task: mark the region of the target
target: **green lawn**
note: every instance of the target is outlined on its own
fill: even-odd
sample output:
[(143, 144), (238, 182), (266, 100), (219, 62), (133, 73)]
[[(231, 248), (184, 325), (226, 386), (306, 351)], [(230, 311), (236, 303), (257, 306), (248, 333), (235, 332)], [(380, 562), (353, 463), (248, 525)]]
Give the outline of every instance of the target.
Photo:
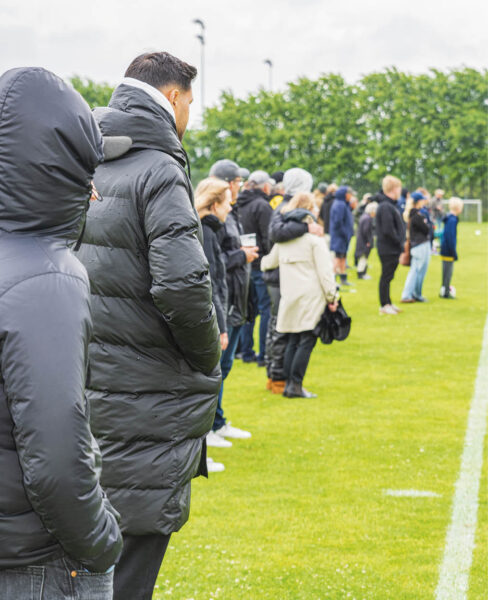
[[(437, 582), (458, 471), (487, 312), (488, 226), (462, 223), (459, 233), (459, 261), (455, 266), (453, 282), (457, 289), (457, 301), (439, 300), (441, 264), (438, 257), (432, 257), (424, 289), (430, 303), (407, 305), (398, 317), (379, 316), (377, 294), (379, 268), (375, 250), (371, 263), (372, 281), (354, 281), (357, 292), (344, 294), (343, 301), (354, 322), (349, 340), (327, 346), (318, 343), (304, 384), (320, 396), (314, 400), (286, 399), (265, 391), (265, 370), (237, 361), (226, 383), (224, 407), (233, 424), (253, 431), (252, 440), (235, 441), (232, 449), (210, 449), (212, 458), (224, 462), (227, 471), (194, 481), (190, 522), (173, 538), (157, 583), (154, 599), (197, 600), (220, 600), (432, 599)], [(469, 600), (486, 598), (488, 583), (488, 478), (487, 473), (488, 455), (485, 451), (476, 548), (471, 572)], [(385, 496), (386, 490), (413, 489), (435, 492), (440, 497), (402, 498)], [(408, 268), (400, 267), (392, 286), (393, 301), (398, 303)]]

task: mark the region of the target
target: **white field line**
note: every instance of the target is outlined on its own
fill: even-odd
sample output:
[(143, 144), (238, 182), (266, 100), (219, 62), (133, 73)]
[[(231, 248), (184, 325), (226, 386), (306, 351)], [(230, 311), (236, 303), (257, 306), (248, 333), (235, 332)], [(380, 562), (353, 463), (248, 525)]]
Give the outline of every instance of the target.
[(402, 490), (395, 490), (389, 489), (385, 491), (385, 495), (395, 497), (416, 497), (420, 498), (429, 497), (441, 497), (441, 495), (435, 492), (430, 491), (416, 490), (412, 489)]
[(475, 391), (469, 413), (463, 453), (461, 460), (461, 466), (454, 494), (451, 522), (447, 532), (443, 561), (440, 567), (439, 579), (435, 594), (436, 600), (465, 600), (469, 587), (469, 577), (475, 543), (480, 481), (483, 463), (483, 446), (486, 433), (488, 409), (488, 317), (485, 326), (481, 353), (475, 386)]

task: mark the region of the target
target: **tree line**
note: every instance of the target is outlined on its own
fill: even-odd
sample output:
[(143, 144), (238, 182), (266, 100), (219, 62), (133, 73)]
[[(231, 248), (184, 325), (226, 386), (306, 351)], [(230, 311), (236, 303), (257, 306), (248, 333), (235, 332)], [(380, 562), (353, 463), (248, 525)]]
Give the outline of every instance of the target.
[[(337, 74), (325, 74), (316, 79), (301, 78), (277, 92), (262, 90), (239, 99), (229, 91), (223, 92), (217, 105), (206, 109), (200, 127), (187, 132), (185, 144), (190, 157), (194, 181), (204, 177), (213, 163), (220, 158), (229, 158), (252, 171), (259, 168), (271, 172), (299, 166), (311, 171), (316, 181), (347, 183), (362, 193), (377, 190), (384, 174), (391, 173), (401, 178), (407, 187), (444, 188), (448, 194), (488, 200), (487, 157), (488, 70), (466, 68), (443, 71), (433, 69), (425, 74), (408, 74), (394, 68), (366, 75), (353, 85)], [(71, 80), (91, 106), (107, 105), (112, 89), (108, 84), (99, 84), (76, 77)]]

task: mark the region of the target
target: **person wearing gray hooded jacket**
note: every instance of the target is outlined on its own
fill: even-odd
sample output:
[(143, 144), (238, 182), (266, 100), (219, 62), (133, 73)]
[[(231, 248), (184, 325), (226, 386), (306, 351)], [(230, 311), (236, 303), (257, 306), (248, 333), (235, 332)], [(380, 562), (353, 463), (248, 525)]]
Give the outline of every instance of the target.
[(0, 505), (0, 600), (88, 598), (102, 600), (112, 599), (112, 569), (122, 550), (122, 540), (117, 522), (118, 517), (99, 484), (101, 457), (89, 427), (89, 414), (84, 394), (91, 327), (89, 282), (85, 269), (69, 250), (68, 243), (79, 237), (92, 189), (91, 183), (96, 166), (103, 160), (102, 138), (89, 108), (79, 94), (52, 73), (40, 68), (21, 68), (9, 70), (0, 77)]
[(191, 478), (206, 473), (205, 438), (212, 426), (221, 379), (220, 366), (220, 337), (214, 308), (208, 263), (203, 250), (201, 224), (194, 206), (186, 155), (180, 142), (187, 124), (194, 68), (165, 52), (141, 55), (132, 62), (122, 83), (115, 89), (108, 107), (94, 111), (103, 135), (128, 135), (133, 142), (128, 154), (97, 169), (94, 181), (102, 199), (91, 204), (79, 257), (87, 268), (92, 290), (94, 334), (90, 349), (91, 378), (88, 393), (91, 409), (91, 424), (103, 455), (102, 483), (120, 516), (125, 548), (114, 575), (114, 600), (152, 598), (152, 591), (171, 533), (180, 529), (189, 517)]
[[(283, 182), (285, 193), (283, 200), (274, 212), (269, 225), (269, 237), (272, 243), (280, 243), (299, 238), (308, 232), (317, 235), (323, 236), (323, 228), (316, 223), (306, 223), (285, 219), (282, 211), (295, 194), (301, 192), (310, 192), (313, 185), (313, 177), (309, 172), (301, 168), (291, 168), (285, 172)], [(280, 297), (280, 289), (279, 268), (264, 272), (263, 278), (266, 283), (271, 302), (271, 315), (268, 325), (266, 340), (266, 364), (268, 379), (267, 388), (277, 394), (283, 394), (285, 387), (284, 356), (288, 340), (288, 334), (278, 332), (276, 328)]]

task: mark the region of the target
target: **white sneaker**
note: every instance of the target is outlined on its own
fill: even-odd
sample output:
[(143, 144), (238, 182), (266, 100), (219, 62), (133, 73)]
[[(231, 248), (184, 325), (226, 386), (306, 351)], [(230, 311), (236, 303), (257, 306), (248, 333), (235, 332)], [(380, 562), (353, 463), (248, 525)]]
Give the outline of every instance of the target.
[(393, 303), (391, 306), (393, 309), (397, 314), (402, 312), (404, 311), (395, 305)]
[(386, 305), (382, 307), (379, 310), (380, 315), (384, 314), (389, 315), (395, 315), (399, 314), (395, 310), (392, 305)]
[(236, 439), (247, 439), (252, 437), (250, 432), (245, 431), (235, 427), (232, 427), (230, 422), (229, 422), (219, 429), (215, 433), (222, 437), (228, 437)]
[(225, 467), (223, 463), (219, 463), (214, 461), (211, 457), (207, 457), (207, 469), (209, 473), (214, 472), (221, 472), (225, 470)]
[(232, 442), (226, 440), (220, 435), (213, 431), (210, 431), (207, 435), (206, 440), (207, 446), (222, 448), (227, 448), (232, 446)]

